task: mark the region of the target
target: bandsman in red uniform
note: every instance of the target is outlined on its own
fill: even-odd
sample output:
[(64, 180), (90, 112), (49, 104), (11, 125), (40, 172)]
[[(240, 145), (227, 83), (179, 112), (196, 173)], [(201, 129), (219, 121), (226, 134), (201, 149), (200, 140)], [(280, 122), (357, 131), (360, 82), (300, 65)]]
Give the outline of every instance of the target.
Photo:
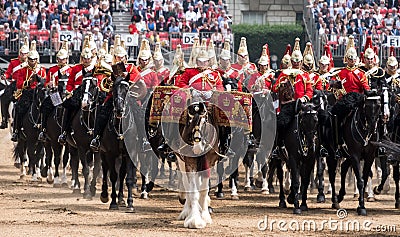
[(157, 75), (153, 69), (154, 64), (153, 61), (152, 55), (150, 49), (149, 41), (147, 39), (143, 39), (141, 43), (140, 50), (139, 49), (137, 68), (142, 78), (146, 84), (147, 89), (149, 90), (153, 90), (155, 86), (158, 86), (159, 84), (158, 80)]
[(206, 41), (201, 43), (200, 52), (196, 56), (195, 61), (197, 67), (193, 68), (187, 68), (180, 79), (176, 85), (181, 88), (191, 87), (197, 90), (202, 91), (218, 90), (223, 91), (224, 89), (221, 76), (218, 72), (210, 68), (209, 65), (210, 58), (206, 48)]
[[(27, 56), (29, 52), (29, 42), (28, 37), (25, 37), (23, 47), (22, 45), (20, 49), (18, 58), (12, 59), (11, 60), (6, 71), (2, 76), (1, 78), (2, 82), (2, 84), (6, 85), (10, 85), (12, 82), (17, 80), (14, 77), (15, 72), (27, 65)], [(0, 129), (4, 129), (8, 127), (8, 120), (10, 117), (8, 109), (10, 104), (12, 100), (5, 91), (1, 97), (0, 96), (1, 105), (1, 109), (2, 121), (0, 125)], [(5, 90), (9, 89), (11, 93), (14, 93), (15, 87), (15, 85), (5, 89)]]
[(241, 40), (237, 54), (237, 63), (233, 64), (232, 65), (233, 68), (237, 70), (240, 76), (240, 80), (242, 85), (242, 91), (246, 92), (250, 92), (251, 90), (249, 86), (249, 83), (250, 79), (253, 75), (254, 74), (258, 74), (258, 71), (257, 66), (249, 61), (249, 57), (247, 47), (246, 38), (242, 36)]
[(272, 85), (274, 78), (274, 72), (270, 67), (270, 56), (268, 44), (265, 44), (263, 47), (262, 54), (258, 62), (259, 68), (259, 75), (260, 75), (254, 82), (252, 81), (249, 82), (250, 87), (253, 92), (265, 90), (270, 90), (272, 89)]
[(335, 145), (343, 144), (341, 137), (341, 133), (339, 127), (342, 122), (346, 116), (350, 113), (352, 107), (356, 107), (354, 99), (350, 100), (344, 99), (342, 97), (347, 94), (353, 92), (363, 94), (371, 94), (370, 87), (367, 79), (365, 75), (364, 71), (357, 67), (356, 64), (359, 60), (356, 49), (355, 50), (354, 37), (349, 35), (349, 41), (347, 45), (346, 50), (344, 61), (347, 64), (345, 68), (341, 69), (339, 73), (335, 76), (331, 82), (330, 87), (338, 100), (334, 106), (333, 106), (331, 111), (334, 116), (334, 131), (339, 131), (339, 133), (335, 135)]
[(165, 85), (169, 84), (169, 80), (170, 70), (166, 67), (164, 65), (164, 58), (161, 52), (161, 44), (158, 42), (157, 41), (155, 48), (153, 56), (154, 63), (154, 67), (153, 69), (155, 72), (157, 76), (158, 85)]
[(302, 68), (302, 70), (308, 73), (310, 78), (312, 82), (313, 89), (316, 90), (321, 91), (322, 89), (322, 78), (320, 78), (320, 75), (316, 70), (312, 45), (310, 42), (307, 42), (306, 47), (304, 50), (303, 54), (304, 62)]
[(330, 50), (330, 46), (325, 44), (324, 49), (324, 55), (322, 55), (319, 61), (319, 69), (318, 67), (319, 80), (321, 80), (321, 84), (322, 90), (328, 90), (330, 81), (335, 72), (340, 72), (334, 69), (334, 64), (331, 51)]
[(71, 132), (71, 122), (74, 115), (79, 109), (80, 105), (80, 96), (82, 92), (80, 86), (82, 82), (83, 78), (93, 76), (95, 68), (93, 57), (96, 57), (92, 53), (89, 43), (89, 38), (90, 37), (86, 36), (84, 42), (82, 52), (80, 58), (81, 62), (78, 64), (72, 67), (70, 74), (68, 78), (66, 89), (66, 98), (63, 104), (65, 109), (62, 126), (62, 134), (59, 136), (58, 141), (60, 144), (65, 145), (66, 141), (66, 135)]
[(219, 65), (218, 69), (217, 69), (220, 74), (222, 78), (225, 89), (225, 90), (230, 91), (242, 91), (242, 88), (241, 83), (239, 79), (239, 74), (238, 70), (234, 69), (231, 64), (230, 39), (225, 39), (224, 46), (219, 57)]
[(184, 54), (182, 50), (181, 45), (179, 44), (176, 49), (173, 61), (173, 64), (170, 72), (168, 81), (167, 81), (166, 85), (175, 85), (176, 82), (180, 80), (180, 78), (188, 66), (184, 59)]
[(299, 112), (295, 110), (300, 108), (299, 103), (303, 103), (308, 102), (312, 98), (313, 94), (312, 82), (308, 74), (301, 70), (300, 69), (302, 65), (303, 59), (302, 52), (301, 54), (299, 43), (300, 40), (297, 37), (296, 40), (291, 57), (292, 68), (283, 70), (276, 82), (272, 88), (275, 93), (278, 93), (280, 108), (280, 112), (277, 117), (278, 129), (278, 135), (284, 133), (286, 128), (290, 124), (294, 117), (297, 112)]
[(18, 141), (19, 133), (22, 126), (22, 120), (24, 116), (27, 112), (32, 101), (34, 90), (36, 87), (38, 82), (44, 82), (46, 75), (46, 69), (39, 64), (39, 55), (36, 49), (36, 41), (32, 41), (30, 50), (27, 56), (28, 60), (26, 65), (14, 73), (17, 75), (15, 75), (17, 90), (14, 94), (15, 98), (18, 100), (15, 109), (15, 114), (16, 114), (14, 122), (13, 132), (11, 140), (15, 142)]
[[(64, 40), (60, 49), (57, 54), (57, 64), (51, 67), (47, 73), (45, 86), (48, 87), (51, 93), (59, 93), (60, 96), (64, 94), (68, 78), (71, 72), (71, 67), (68, 63), (69, 56), (68, 45), (68, 41)], [(43, 102), (41, 107), (42, 119), (42, 131), (39, 135), (39, 140), (44, 141), (46, 140), (46, 135), (47, 121), (50, 114), (55, 108), (52, 102), (50, 97), (47, 97)]]
[(140, 80), (142, 80), (142, 79), (139, 72), (137, 68), (134, 64), (131, 63), (127, 63), (127, 53), (125, 47), (125, 46), (121, 40), (121, 36), (119, 35), (115, 35), (114, 46), (112, 44), (110, 50), (110, 54), (113, 55), (113, 65), (120, 63), (124, 63), (126, 70), (129, 74), (130, 80), (131, 83), (135, 83)]

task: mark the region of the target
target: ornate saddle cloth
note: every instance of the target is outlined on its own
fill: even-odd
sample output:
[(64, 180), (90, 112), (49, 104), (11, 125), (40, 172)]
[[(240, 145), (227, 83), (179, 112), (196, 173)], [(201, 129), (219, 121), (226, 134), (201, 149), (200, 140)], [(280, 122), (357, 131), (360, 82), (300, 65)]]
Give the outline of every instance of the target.
[[(228, 92), (223, 92), (215, 91), (206, 103), (209, 114), (213, 115), (216, 125), (221, 126), (242, 127), (251, 131), (252, 127), (252, 94), (234, 91)], [(152, 125), (161, 122), (181, 123), (182, 124), (186, 123), (187, 108), (191, 102), (191, 93), (190, 89), (183, 89), (173, 86), (158, 86), (154, 89), (150, 113), (149, 121)]]

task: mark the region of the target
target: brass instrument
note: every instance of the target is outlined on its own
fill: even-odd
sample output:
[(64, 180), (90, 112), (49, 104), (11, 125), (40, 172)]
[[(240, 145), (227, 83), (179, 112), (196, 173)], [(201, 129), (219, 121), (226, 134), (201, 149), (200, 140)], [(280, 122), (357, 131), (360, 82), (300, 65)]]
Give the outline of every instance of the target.
[(100, 87), (102, 91), (109, 93), (112, 88), (113, 84), (113, 82), (110, 77), (105, 77), (101, 80), (100, 85)]

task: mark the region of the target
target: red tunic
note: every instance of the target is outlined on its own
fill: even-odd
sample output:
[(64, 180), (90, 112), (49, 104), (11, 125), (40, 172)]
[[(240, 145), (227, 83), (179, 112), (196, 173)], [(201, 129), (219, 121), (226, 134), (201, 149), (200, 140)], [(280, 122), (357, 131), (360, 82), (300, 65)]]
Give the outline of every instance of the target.
[(137, 68), (134, 64), (125, 64), (126, 70), (130, 75), (130, 81), (134, 83), (138, 81), (140, 79), (142, 79), (139, 72)]
[[(296, 100), (303, 97), (308, 101), (312, 98), (313, 94), (312, 82), (309, 77), (308, 73), (302, 72), (297, 75), (295, 79), (293, 87), (294, 87), (294, 98), (292, 99)], [(278, 94), (280, 85), (288, 80), (288, 75), (286, 75), (283, 71), (279, 76), (276, 82), (272, 88), (272, 91), (277, 92)]]
[(51, 81), (54, 83), (53, 86), (57, 86), (58, 85), (59, 77), (59, 68), (60, 70), (61, 68), (61, 73), (69, 77), (70, 73), (71, 73), (72, 67), (68, 65), (64, 66), (65, 67), (60, 68), (59, 65), (55, 65), (55, 66), (50, 67), (46, 77), (46, 81), (45, 85), (47, 86)]
[(140, 73), (141, 78), (143, 79), (145, 83), (147, 88), (149, 89), (153, 89), (154, 87), (159, 85), (157, 75), (151, 68), (143, 69), (140, 66), (136, 68)]
[[(43, 78), (46, 78), (46, 69), (40, 65), (39, 64), (36, 66), (37, 67), (33, 69), (28, 66), (22, 68), (15, 72), (16, 84), (17, 89), (25, 89), (24, 86), (25, 81), (33, 77), (31, 76), (37, 75)], [(36, 88), (37, 82), (38, 81), (34, 80), (30, 83), (30, 87), (28, 87), (32, 89)]]
[(158, 82), (159, 85), (162, 82), (164, 82), (164, 84), (167, 84), (169, 79), (170, 70), (169, 69), (165, 67), (161, 67), (161, 68), (157, 70), (154, 67), (154, 70), (157, 76)]
[(365, 73), (357, 67), (351, 68), (346, 67), (341, 70), (333, 79), (334, 80), (339, 80), (342, 82), (343, 86), (347, 93), (354, 92), (360, 93), (364, 93), (364, 90), (370, 90), (370, 87), (369, 87), (367, 78), (365, 77)]
[(180, 78), (181, 79), (177, 81), (176, 85), (181, 88), (192, 87), (197, 90), (202, 91), (207, 91), (209, 90), (216, 89), (220, 91), (224, 91), (224, 89), (221, 76), (218, 72), (211, 69), (207, 69), (202, 71), (200, 69), (196, 68), (187, 68)]
[(313, 88), (317, 90), (323, 90), (322, 82), (322, 78), (320, 78), (320, 74), (319, 74), (315, 72), (311, 72), (313, 73), (309, 73), (309, 76), (313, 84)]
[(67, 84), (66, 89), (69, 92), (71, 92), (80, 86), (82, 82), (83, 78), (83, 70), (85, 70), (87, 72), (92, 71), (94, 70), (94, 66), (90, 65), (88, 67), (84, 68), (85, 67), (81, 64), (74, 65), (71, 69), (70, 75), (69, 75)]
[(218, 68), (217, 70), (223, 78), (227, 78), (234, 79), (234, 83), (235, 82), (237, 81), (238, 85), (236, 86), (238, 87), (237, 91), (242, 91), (242, 86), (241, 81), (239, 77), (240, 77), (238, 70), (234, 69), (232, 66), (226, 69)]
[(15, 72), (22, 68), (20, 67), (22, 66), (18, 66), (23, 63), (20, 60), (20, 58), (16, 58), (11, 60), (9, 65), (5, 73), (4, 74), (5, 78), (7, 79), (11, 78), (11, 80), (16, 80), (16, 78), (14, 76)]

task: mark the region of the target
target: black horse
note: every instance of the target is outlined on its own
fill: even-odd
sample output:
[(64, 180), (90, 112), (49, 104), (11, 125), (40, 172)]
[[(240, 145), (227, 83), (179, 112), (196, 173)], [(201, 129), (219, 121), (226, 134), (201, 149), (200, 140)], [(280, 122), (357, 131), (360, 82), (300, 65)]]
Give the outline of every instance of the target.
[[(338, 107), (345, 115), (343, 124), (340, 128), (345, 146), (342, 146), (341, 155), (347, 158), (342, 164), (341, 169), (341, 188), (338, 196), (336, 196), (335, 187), (335, 179), (338, 160), (336, 156), (335, 147), (333, 143), (333, 136), (325, 136), (328, 134), (333, 134), (332, 126), (329, 127), (330, 121), (324, 121), (327, 132), (323, 139), (326, 148), (328, 152), (328, 157), (327, 162), (328, 166), (329, 178), (332, 189), (332, 208), (339, 208), (339, 203), (344, 199), (346, 184), (345, 186), (346, 174), (350, 165), (353, 169), (357, 180), (357, 187), (360, 193), (359, 200), (359, 204), (357, 211), (359, 215), (367, 215), (364, 203), (364, 192), (366, 184), (363, 180), (367, 180), (374, 160), (376, 148), (370, 141), (376, 140), (377, 124), (379, 118), (380, 108), (380, 97), (369, 97), (356, 93), (349, 93), (344, 96), (340, 102), (353, 101), (352, 103), (343, 103), (344, 106)], [(363, 158), (365, 160), (362, 174), (360, 168), (360, 162)], [(356, 105), (355, 108), (351, 108), (345, 107), (350, 104)]]
[[(291, 176), (291, 181), (290, 192), (287, 200), (289, 204), (294, 204), (294, 214), (299, 214), (303, 211), (308, 211), (307, 200), (307, 192), (310, 181), (310, 176), (315, 164), (315, 159), (317, 152), (317, 138), (318, 124), (317, 107), (312, 103), (303, 104), (296, 102), (292, 102), (291, 104), (287, 105), (296, 115), (287, 126), (285, 134), (278, 134), (278, 146), (273, 154), (280, 157), (282, 161), (286, 162), (289, 168)], [(283, 177), (282, 168), (277, 169), (278, 179), (280, 183), (279, 206), (285, 208), (286, 206), (285, 195), (283, 188)], [(299, 187), (302, 200), (301, 206), (299, 204)], [(283, 139), (284, 148), (279, 146), (282, 146), (280, 139)], [(301, 179), (301, 188), (300, 185), (300, 177)], [(278, 117), (278, 120), (283, 118)]]
[[(100, 156), (102, 161), (103, 175), (103, 180), (101, 198), (100, 196), (102, 202), (108, 202), (108, 178), (107, 173), (109, 172), (112, 188), (110, 209), (118, 209), (118, 206), (125, 206), (123, 191), (123, 186), (125, 177), (126, 175), (126, 183), (128, 190), (127, 206), (128, 210), (132, 212), (134, 211), (132, 194), (134, 185), (136, 180), (136, 172), (137, 170), (129, 156), (128, 149), (133, 149), (133, 153), (137, 151), (137, 143), (127, 145), (124, 140), (126, 137), (126, 131), (123, 127), (123, 120), (131, 120), (126, 116), (131, 116), (130, 110), (132, 106), (135, 106), (136, 101), (130, 101), (128, 96), (130, 84), (129, 83), (129, 77), (117, 77), (114, 81), (112, 90), (113, 96), (106, 103), (113, 108), (113, 112), (110, 114), (100, 114), (97, 116), (109, 116), (108, 124), (103, 133), (100, 151)], [(118, 177), (119, 177), (119, 183), (118, 204), (116, 190)], [(135, 130), (134, 126), (130, 127)]]
[[(82, 79), (82, 84), (74, 91), (73, 100), (71, 103), (79, 104), (81, 108), (79, 110), (73, 117), (71, 124), (71, 127), (73, 132), (67, 136), (67, 141), (69, 145), (69, 150), (71, 158), (71, 164), (74, 193), (80, 193), (80, 184), (78, 174), (79, 160), (81, 161), (82, 167), (82, 172), (85, 180), (83, 198), (90, 199), (96, 194), (96, 179), (101, 169), (100, 158), (97, 154), (93, 155), (91, 150), (89, 145), (93, 137), (93, 131), (99, 94), (97, 83), (97, 79), (94, 77), (86, 77)], [(93, 163), (93, 175), (90, 175), (90, 167)], [(94, 163), (93, 160), (93, 156), (94, 156)]]
[(38, 181), (40, 178), (40, 172), (39, 163), (44, 155), (43, 144), (37, 140), (38, 138), (40, 126), (40, 105), (42, 102), (41, 98), (44, 98), (43, 94), (45, 93), (44, 88), (44, 79), (37, 77), (38, 83), (35, 89), (25, 89), (22, 93), (20, 100), (18, 102), (19, 109), (18, 111), (25, 114), (22, 119), (22, 125), (19, 138), (18, 139), (17, 144), (14, 150), (14, 156), (15, 158), (19, 157), (21, 162), (22, 163), (26, 161), (25, 152), (27, 153), (29, 160), (29, 169), (32, 173), (32, 181)]
[[(50, 94), (55, 92), (54, 89), (47, 88), (46, 96), (41, 106), (42, 118), (42, 127), (45, 123), (45, 127), (42, 128), (49, 132), (46, 133), (47, 136), (44, 142), (44, 145), (46, 153), (46, 164), (42, 171), (42, 175), (43, 177), (47, 176), (47, 183), (54, 183), (54, 187), (68, 186), (67, 181), (66, 173), (67, 165), (69, 158), (69, 146), (67, 143), (65, 146), (64, 153), (62, 153), (63, 147), (58, 141), (58, 138), (61, 133), (63, 113), (65, 111), (61, 105), (54, 106)], [(61, 178), (59, 172), (59, 166), (61, 162), (61, 156), (63, 156), (62, 162), (63, 164), (63, 172)], [(64, 90), (64, 86), (59, 81), (58, 91), (56, 93), (61, 93), (66, 90)], [(48, 113), (47, 123), (43, 122), (44, 118), (43, 113)], [(55, 170), (53, 173), (52, 165), (53, 157), (54, 155), (54, 160)], [(61, 98), (63, 96), (59, 94)]]

